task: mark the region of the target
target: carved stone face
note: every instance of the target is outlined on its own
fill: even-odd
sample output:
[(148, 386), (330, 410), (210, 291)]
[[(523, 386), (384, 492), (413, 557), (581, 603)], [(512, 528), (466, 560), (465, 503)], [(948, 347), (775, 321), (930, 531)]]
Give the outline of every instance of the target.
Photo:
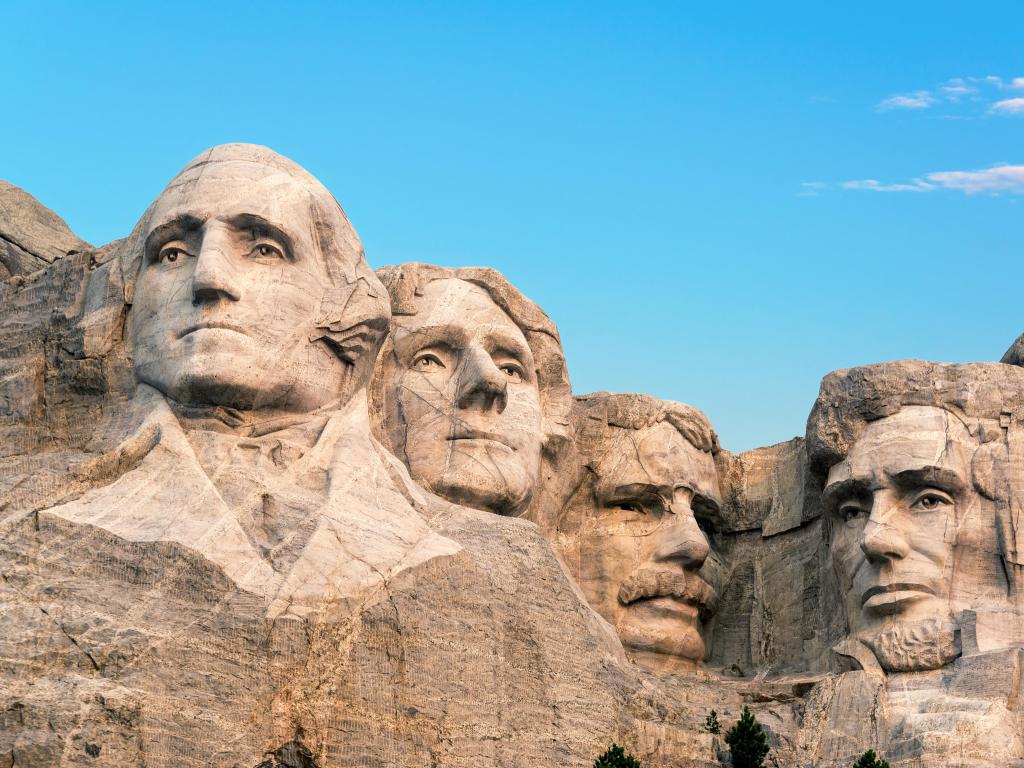
[(454, 502), (503, 514), (516, 514), (527, 505), (539, 478), (542, 442), (542, 410), (534, 360), (523, 332), (483, 289), (460, 279), (439, 279), (425, 284), (416, 314), (396, 317), (392, 338), (396, 365), (386, 374), (390, 400), (398, 405), (398, 418), (387, 425), (393, 445), (404, 454), (412, 477), (424, 487)]
[(831, 517), (831, 555), (845, 598), (851, 634), (869, 639), (883, 632), (900, 633), (902, 627), (923, 626), (951, 615), (954, 552), (961, 525), (979, 499), (971, 484), (970, 463), (972, 439), (962, 424), (942, 408), (914, 406), (901, 409), (897, 414), (868, 424), (845, 460), (831, 467), (825, 490), (825, 503)]
[(273, 408), (306, 413), (339, 398), (347, 366), (324, 345), (309, 342), (328, 278), (322, 258), (312, 239), (309, 192), (301, 180), (252, 162), (201, 165), (179, 178), (158, 198), (150, 220), (128, 325), (128, 342), (138, 379), (183, 403), (224, 405), (241, 409)]
[(715, 587), (722, 564), (713, 549), (720, 497), (713, 456), (694, 447), (671, 425), (664, 422), (639, 430), (611, 428), (600, 457), (592, 465), (594, 476), (593, 505), (581, 519), (578, 541), (579, 582), (591, 605), (615, 627), (625, 647), (643, 664), (667, 669), (691, 665), (703, 657), (705, 648), (701, 633), (701, 621), (713, 612), (717, 598)]

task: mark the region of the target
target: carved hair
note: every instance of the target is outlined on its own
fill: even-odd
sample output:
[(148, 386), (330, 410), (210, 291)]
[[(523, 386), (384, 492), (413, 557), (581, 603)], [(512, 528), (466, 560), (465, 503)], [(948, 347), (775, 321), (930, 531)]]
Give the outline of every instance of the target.
[[(830, 468), (846, 457), (868, 423), (890, 416), (907, 406), (929, 406), (943, 409), (954, 416), (977, 441), (971, 460), (972, 483), (976, 492), (994, 502), (997, 545), (1003, 559), (1012, 598), (1024, 601), (1024, 369), (996, 363), (946, 364), (917, 361), (899, 361), (836, 371), (824, 378), (807, 424), (806, 442), (809, 464), (821, 487)], [(825, 533), (829, 534), (826, 517)]]
[(588, 453), (587, 440), (581, 436), (591, 432), (587, 427), (595, 422), (605, 428), (610, 427), (633, 430), (645, 429), (662, 422), (670, 424), (685, 439), (698, 450), (715, 455), (719, 452), (718, 438), (706, 416), (700, 411), (688, 405), (668, 400), (662, 400), (643, 393), (619, 393), (598, 392), (575, 397), (577, 408), (575, 414), (581, 452)]

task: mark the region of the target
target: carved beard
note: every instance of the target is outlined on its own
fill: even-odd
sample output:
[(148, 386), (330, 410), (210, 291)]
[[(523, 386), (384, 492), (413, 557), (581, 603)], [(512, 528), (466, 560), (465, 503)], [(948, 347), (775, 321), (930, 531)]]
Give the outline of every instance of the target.
[(861, 640), (871, 649), (882, 668), (888, 673), (909, 672), (937, 669), (949, 663), (961, 654), (960, 632), (957, 624), (949, 617), (937, 617), (915, 622), (901, 622), (872, 635), (862, 635)]

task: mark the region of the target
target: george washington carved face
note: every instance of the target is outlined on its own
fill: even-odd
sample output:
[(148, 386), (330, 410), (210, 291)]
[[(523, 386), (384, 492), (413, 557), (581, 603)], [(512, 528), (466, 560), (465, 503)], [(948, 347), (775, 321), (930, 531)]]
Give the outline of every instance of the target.
[[(336, 229), (349, 227), (340, 210), (317, 216), (317, 207), (338, 207), (316, 181), (276, 155), (274, 164), (260, 162), (249, 148), (237, 147), (215, 148), (213, 159), (193, 163), (157, 198), (139, 234), (141, 252), (128, 325), (128, 342), (137, 378), (182, 403), (222, 405), (244, 410), (271, 408), (305, 413), (338, 401), (348, 386), (352, 366), (329, 344), (323, 342), (324, 304), (338, 269), (354, 270), (361, 253), (351, 254), (348, 264), (329, 264), (324, 241), (340, 234), (322, 226), (334, 215)], [(355, 239), (350, 229), (344, 236)]]

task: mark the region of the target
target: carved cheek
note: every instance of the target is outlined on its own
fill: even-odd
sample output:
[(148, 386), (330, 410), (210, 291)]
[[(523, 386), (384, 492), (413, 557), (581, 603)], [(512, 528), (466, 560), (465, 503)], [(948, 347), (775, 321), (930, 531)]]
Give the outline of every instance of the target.
[(838, 574), (845, 585), (849, 585), (853, 583), (857, 572), (866, 561), (865, 556), (858, 542), (861, 528), (848, 526), (843, 520), (836, 520), (834, 524), (831, 548), (833, 560), (837, 567)]
[(403, 417), (406, 422), (406, 428), (411, 431), (416, 431), (440, 419), (448, 421), (454, 411), (454, 394), (450, 377), (434, 374), (426, 374), (413, 370), (407, 370), (400, 378), (397, 388), (398, 399), (401, 404)]

